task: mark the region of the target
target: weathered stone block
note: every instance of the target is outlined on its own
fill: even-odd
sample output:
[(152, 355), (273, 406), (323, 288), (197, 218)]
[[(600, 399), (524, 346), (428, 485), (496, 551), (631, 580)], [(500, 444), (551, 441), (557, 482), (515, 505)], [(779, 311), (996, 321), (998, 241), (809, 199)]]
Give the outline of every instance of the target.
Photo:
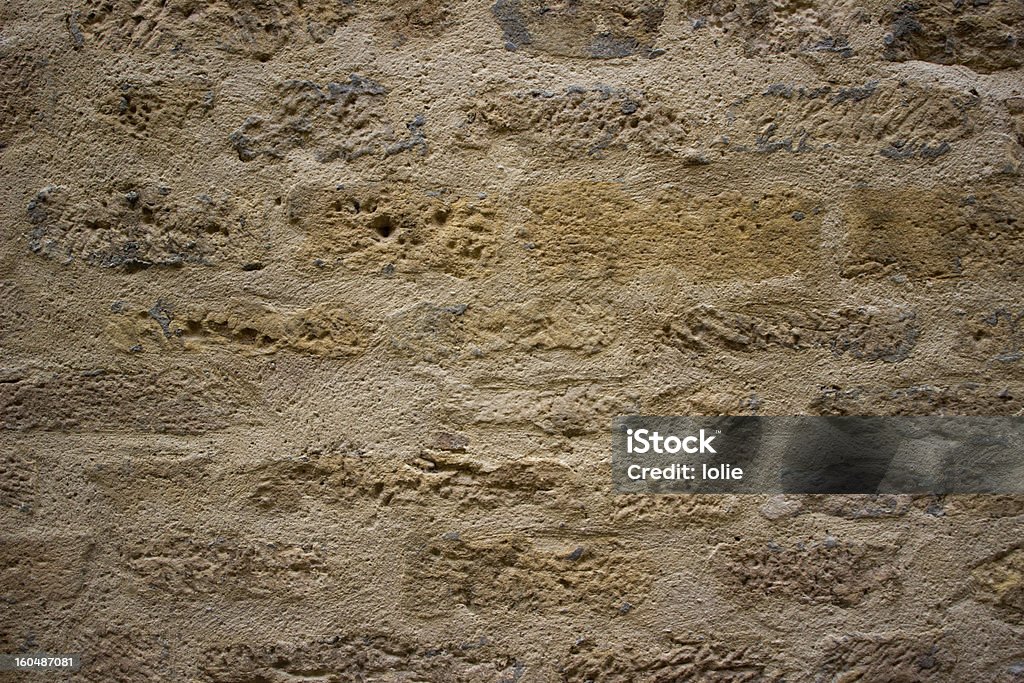
[(626, 280), (657, 269), (673, 270), (694, 281), (753, 281), (819, 269), (820, 207), (811, 200), (789, 190), (748, 197), (733, 191), (709, 196), (667, 191), (650, 198), (635, 199), (618, 186), (599, 183), (569, 183), (547, 186), (533, 193), (526, 202), (532, 214), (527, 230), (538, 261), (555, 277)]
[(646, 57), (655, 56), (655, 45), (665, 12), (665, 0), (628, 0), (624, 2), (609, 2), (605, 0), (546, 2), (535, 0), (497, 0), (491, 10), (502, 31), (506, 48), (510, 50), (526, 49), (548, 55), (598, 59), (605, 59), (638, 55)]
[(968, 2), (949, 3), (936, 0), (926, 0), (919, 2), (906, 2), (893, 5), (882, 18), (889, 28), (884, 38), (887, 58), (895, 60), (921, 60), (944, 64), (961, 64), (983, 73), (1015, 68), (1024, 65), (1024, 7), (1014, 0), (975, 0)]

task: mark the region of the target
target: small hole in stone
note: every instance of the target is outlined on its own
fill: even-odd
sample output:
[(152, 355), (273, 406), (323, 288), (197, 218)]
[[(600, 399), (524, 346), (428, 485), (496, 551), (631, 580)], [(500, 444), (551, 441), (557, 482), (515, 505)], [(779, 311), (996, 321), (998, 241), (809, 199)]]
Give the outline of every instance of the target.
[(238, 340), (245, 343), (255, 343), (257, 339), (258, 333), (255, 329), (247, 327), (240, 330), (235, 334)]
[(389, 216), (385, 215), (381, 215), (374, 218), (370, 225), (371, 228), (381, 237), (385, 239), (389, 238), (394, 231), (394, 227)]

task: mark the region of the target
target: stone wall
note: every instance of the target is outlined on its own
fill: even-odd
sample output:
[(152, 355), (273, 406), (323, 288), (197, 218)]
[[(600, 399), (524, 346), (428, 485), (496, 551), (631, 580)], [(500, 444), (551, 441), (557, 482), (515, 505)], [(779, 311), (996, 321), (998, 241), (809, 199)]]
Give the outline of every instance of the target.
[(85, 666), (72, 680), (249, 683), (297, 681), (1024, 681), (1024, 497), (613, 496), (608, 468), (611, 418), (621, 414), (1015, 415), (1024, 410), (1024, 7), (1019, 0), (487, 0), (16, 0), (0, 5), (0, 374), (0, 652), (83, 652)]

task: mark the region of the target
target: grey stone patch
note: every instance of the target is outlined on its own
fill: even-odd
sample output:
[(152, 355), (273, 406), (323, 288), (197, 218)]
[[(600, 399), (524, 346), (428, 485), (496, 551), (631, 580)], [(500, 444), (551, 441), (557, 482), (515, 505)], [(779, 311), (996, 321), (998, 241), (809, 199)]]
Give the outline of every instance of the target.
[(74, 49), (78, 50), (82, 48), (84, 44), (84, 37), (80, 21), (80, 13), (76, 11), (69, 14), (66, 18), (66, 25), (73, 41)]
[(468, 304), (458, 304), (446, 307), (443, 310), (454, 315), (459, 316), (464, 314), (468, 308)]
[(406, 126), (410, 134), (409, 137), (393, 144), (385, 152), (385, 156), (393, 156), (393, 155), (419, 148), (420, 155), (426, 155), (428, 151), (428, 147), (425, 136), (422, 130), (426, 123), (426, 117), (422, 114), (417, 114)]
[(825, 86), (814, 88), (807, 88), (803, 86), (795, 86), (783, 83), (770, 85), (762, 94), (762, 96), (772, 96), (781, 97), (785, 99), (804, 99), (813, 100), (828, 96), (834, 89), (830, 86)]
[(806, 49), (810, 52), (826, 52), (835, 53), (844, 58), (851, 58), (855, 53), (853, 49), (848, 43), (847, 39), (843, 37), (829, 37)]
[(532, 39), (521, 10), (520, 9), (518, 0), (497, 0), (491, 10), (503, 32), (506, 48), (513, 51), (524, 45), (532, 44)]
[(879, 81), (875, 80), (867, 82), (864, 86), (858, 86), (839, 89), (832, 98), (831, 103), (832, 105), (848, 102), (859, 102), (873, 96), (876, 92), (879, 85)]
[(665, 14), (665, 0), (634, 0), (624, 3), (600, 2), (554, 4), (530, 2), (526, 0), (497, 0), (490, 10), (502, 32), (502, 39), (506, 50), (513, 51), (526, 47), (538, 52), (559, 56), (592, 59), (611, 59), (638, 56), (655, 57), (665, 53), (653, 45)]
[(897, 140), (880, 149), (879, 154), (886, 158), (894, 160), (922, 159), (933, 160), (946, 154), (953, 148), (948, 142), (944, 141), (934, 145), (922, 142), (914, 143), (901, 140)]
[(358, 74), (351, 74), (348, 81), (340, 83), (332, 82), (327, 83), (328, 99), (331, 103), (339, 102), (347, 98), (356, 97), (364, 95), (387, 95), (387, 89), (382, 85), (371, 79), (363, 77)]
[(803, 153), (815, 150), (809, 143), (810, 136), (808, 132), (802, 130), (795, 136), (779, 139), (774, 138), (777, 128), (777, 124), (773, 123), (755, 137), (755, 151), (768, 154), (781, 151), (793, 153)]
[(148, 315), (159, 324), (165, 337), (170, 339), (175, 333), (170, 330), (170, 325), (172, 318), (173, 307), (166, 304), (161, 300), (158, 300), (154, 306), (148, 311)]

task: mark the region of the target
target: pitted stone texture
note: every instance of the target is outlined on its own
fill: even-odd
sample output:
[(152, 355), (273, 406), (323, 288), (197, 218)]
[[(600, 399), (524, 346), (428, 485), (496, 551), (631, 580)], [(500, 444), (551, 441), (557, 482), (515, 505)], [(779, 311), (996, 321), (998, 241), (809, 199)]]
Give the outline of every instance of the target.
[(67, 27), (75, 47), (101, 48), (116, 51), (140, 50), (152, 52), (163, 52), (206, 47), (265, 61), (290, 44), (297, 42), (322, 43), (353, 15), (353, 0), (306, 2), (291, 0), (274, 0), (240, 5), (226, 0), (211, 2), (159, 2), (155, 0), (87, 0), (74, 4), (67, 16)]
[(948, 153), (962, 140), (968, 139), (976, 132), (975, 120), (980, 101), (978, 93), (962, 88), (923, 84), (894, 79), (872, 79), (861, 82), (826, 83), (773, 83), (759, 92), (745, 95), (729, 106), (728, 148), (763, 154), (787, 153), (819, 156), (877, 154), (881, 158), (896, 161), (930, 162)]
[(857, 359), (878, 360), (894, 363), (905, 360), (911, 353), (920, 334), (913, 311), (895, 309), (883, 311), (873, 307), (842, 309), (826, 313), (813, 310), (774, 310), (763, 314), (719, 311), (703, 304), (666, 321), (662, 330), (665, 342), (680, 349), (705, 353), (727, 351), (750, 352), (763, 351), (778, 347), (799, 351), (818, 348), (825, 349), (837, 356), (847, 354)]
[(818, 668), (819, 674), (838, 680), (947, 681), (952, 667), (951, 654), (945, 646), (944, 635), (940, 633), (920, 634), (895, 633), (856, 633), (830, 637), (826, 641), (827, 652)]
[(565, 660), (558, 668), (563, 681), (591, 680), (663, 682), (685, 680), (728, 681), (732, 682), (781, 681), (763, 652), (763, 645), (752, 638), (742, 636), (717, 639), (695, 634), (691, 637), (671, 636), (658, 643), (635, 648), (621, 648), (610, 646), (595, 638), (582, 639), (574, 644)]
[(1024, 614), (1024, 550), (1016, 548), (982, 563), (974, 569), (972, 576), (979, 599), (995, 606), (1001, 611), (1005, 618), (1016, 623), (1020, 623)]
[(944, 64), (961, 64), (983, 73), (1016, 68), (1024, 64), (1024, 8), (1013, 0), (973, 0), (968, 2), (948, 3), (932, 0), (896, 4), (883, 17), (889, 28), (884, 38), (887, 58), (897, 60), (922, 60)]
[(250, 383), (229, 373), (179, 365), (160, 370), (122, 370), (98, 368), (85, 370), (57, 367), (13, 367), (0, 369), (0, 430), (73, 432), (78, 431), (135, 431), (180, 434), (196, 434), (225, 428), (235, 423), (256, 394)]
[(686, 113), (677, 110), (654, 95), (635, 90), (599, 85), (591, 87), (570, 86), (560, 91), (493, 92), (477, 97), (466, 105), (466, 120), (459, 132), (462, 144), (472, 148), (488, 149), (495, 141), (509, 140), (521, 145), (525, 154), (569, 158), (589, 157), (602, 158), (611, 154), (627, 152), (658, 156), (678, 156), (694, 163), (707, 162), (689, 147), (694, 137)]
[(461, 197), (438, 191), (429, 191), (418, 195), (375, 184), (361, 184), (341, 187), (301, 186), (295, 188), (287, 200), (290, 224), (305, 237), (299, 254), (300, 266), (317, 273), (345, 269), (403, 274), (437, 270), (459, 278), (476, 278), (490, 273), (497, 264), (501, 243), (494, 202), (476, 197)]
[(237, 644), (210, 650), (199, 667), (202, 673), (201, 680), (217, 683), (242, 683), (246, 681), (317, 677), (333, 681), (360, 680), (367, 676), (397, 680), (407, 679), (436, 681), (451, 680), (478, 682), (501, 680), (515, 681), (522, 675), (524, 666), (485, 638), (462, 643), (454, 642), (423, 643), (399, 634), (353, 633), (304, 640)]
[(410, 609), (425, 616), (446, 614), (461, 608), (490, 612), (530, 612), (577, 605), (574, 596), (580, 594), (591, 596), (584, 607), (613, 615), (626, 603), (635, 604), (650, 580), (650, 564), (616, 542), (602, 539), (580, 543), (571, 539), (546, 539), (543, 545), (524, 538), (511, 537), (479, 541), (457, 538), (429, 540), (410, 549), (406, 593)]
[(284, 310), (242, 301), (205, 305), (189, 303), (179, 306), (159, 299), (151, 308), (134, 309), (124, 305), (110, 315), (111, 321), (106, 330), (106, 336), (116, 348), (133, 354), (155, 349), (162, 351), (199, 351), (221, 347), (240, 354), (270, 354), (281, 351), (332, 357), (358, 356), (365, 348), (363, 325), (355, 313), (340, 305), (319, 305), (304, 309)]
[(741, 542), (721, 551), (718, 561), (734, 598), (743, 602), (780, 597), (808, 604), (831, 604), (846, 607), (856, 606), (877, 591), (883, 591), (899, 578), (898, 566), (894, 561), (895, 547), (878, 544), (851, 543), (829, 536), (822, 540), (800, 541), (785, 547), (773, 541), (765, 543), (755, 541)]
[(1018, 228), (1024, 208), (1024, 198), (1018, 190), (987, 187), (959, 193), (938, 190), (909, 188), (902, 192), (866, 189), (852, 195), (845, 210), (850, 232), (851, 252), (844, 263), (844, 275), (848, 277), (881, 275), (896, 272), (912, 277), (957, 277), (984, 273), (1014, 281), (1019, 277), (1020, 265), (1024, 260), (1018, 237)]
[(744, 55), (749, 57), (769, 55), (782, 52), (802, 52), (821, 53), (846, 58), (853, 56), (856, 51), (849, 41), (873, 18), (863, 5), (847, 0), (785, 0), (778, 2), (759, 0), (736, 2), (729, 0), (686, 0), (683, 4), (684, 16), (694, 31), (713, 31), (724, 41), (737, 41)]
[(221, 535), (207, 537), (187, 529), (167, 529), (145, 545), (134, 545), (124, 550), (126, 565), (143, 593), (157, 592), (185, 600), (197, 595), (212, 593), (235, 600), (261, 598), (285, 599), (302, 595), (316, 589), (328, 572), (323, 544), (314, 541), (301, 544), (276, 542), (265, 539), (239, 539)]
[(93, 194), (60, 186), (43, 187), (28, 204), (29, 246), (32, 252), (61, 263), (81, 260), (90, 265), (135, 272), (156, 266), (176, 268), (187, 265), (240, 264), (260, 258), (260, 247), (253, 238), (254, 225), (246, 225), (246, 209), (237, 206), (232, 196), (214, 197), (208, 194), (184, 196), (161, 184), (125, 182), (117, 188)]
[(367, 156), (383, 158), (410, 151), (426, 154), (428, 148), (424, 130), (427, 121), (422, 114), (413, 115), (406, 122), (396, 122), (390, 118), (383, 106), (388, 90), (383, 84), (353, 73), (348, 78), (321, 84), (305, 80), (289, 80), (279, 83), (273, 91), (269, 114), (254, 114), (245, 118), (237, 129), (229, 135), (229, 141), (241, 161), (251, 161), (258, 158), (281, 159), (294, 150), (309, 149), (318, 162), (351, 161)]
[(814, 414), (835, 415), (1016, 415), (1024, 406), (1024, 393), (1008, 390), (1004, 382), (954, 382), (930, 384), (878, 385), (821, 386), (818, 395), (808, 403)]

